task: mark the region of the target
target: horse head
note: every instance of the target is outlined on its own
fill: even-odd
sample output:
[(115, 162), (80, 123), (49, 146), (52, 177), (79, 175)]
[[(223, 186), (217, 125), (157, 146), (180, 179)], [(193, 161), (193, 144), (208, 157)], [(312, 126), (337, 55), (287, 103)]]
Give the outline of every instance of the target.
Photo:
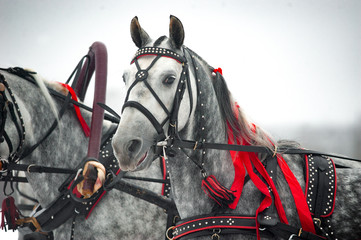
[[(189, 80), (194, 76), (188, 72), (187, 62), (183, 48), (184, 34), (183, 24), (175, 17), (170, 17), (169, 37), (163, 36), (154, 41), (149, 36), (141, 27), (136, 16), (132, 19), (130, 28), (133, 41), (139, 49), (132, 61), (130, 66), (125, 70), (123, 77), (127, 91), (125, 102), (122, 111), (122, 117), (112, 143), (115, 154), (120, 163), (120, 167), (124, 170), (138, 170), (147, 168), (152, 162), (157, 155), (153, 150), (155, 143), (165, 139), (169, 134), (170, 128), (177, 128), (177, 131), (181, 131), (188, 122), (190, 116), (194, 114), (196, 101), (191, 97), (196, 95), (196, 87), (193, 81)], [(178, 116), (178, 112), (183, 113)]]

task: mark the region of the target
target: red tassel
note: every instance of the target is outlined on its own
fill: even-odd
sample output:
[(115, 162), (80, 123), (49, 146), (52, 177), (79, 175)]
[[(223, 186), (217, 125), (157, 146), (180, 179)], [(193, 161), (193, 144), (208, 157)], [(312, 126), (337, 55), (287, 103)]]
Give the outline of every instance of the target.
[(205, 177), (202, 181), (202, 188), (207, 195), (216, 202), (219, 206), (223, 208), (227, 208), (229, 204), (233, 203), (235, 199), (235, 195), (232, 193), (235, 191), (232, 191), (226, 188), (220, 184), (217, 180), (214, 175), (212, 175)]
[[(12, 229), (13, 231), (17, 229), (16, 220), (19, 219), (19, 211), (15, 205), (15, 201), (13, 197), (9, 196), (10, 197), (5, 198), (2, 203), (1, 229), (4, 229), (5, 227), (5, 231), (7, 231), (6, 226), (7, 225), (9, 230)], [(6, 219), (6, 224), (5, 222)]]

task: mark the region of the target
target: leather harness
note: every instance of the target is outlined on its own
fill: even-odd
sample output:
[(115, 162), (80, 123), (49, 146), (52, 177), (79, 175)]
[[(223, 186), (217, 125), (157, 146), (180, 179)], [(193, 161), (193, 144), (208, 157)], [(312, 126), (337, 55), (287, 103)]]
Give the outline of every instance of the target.
[[(305, 164), (307, 167), (305, 172), (307, 201), (313, 214), (314, 223), (318, 228), (318, 235), (302, 231), (302, 229), (280, 223), (273, 204), (258, 216), (258, 220), (253, 216), (242, 216), (228, 213), (224, 214), (220, 214), (214, 213), (206, 215), (197, 216), (179, 221), (174, 227), (171, 227), (167, 233), (168, 239), (188, 239), (200, 236), (210, 236), (214, 239), (219, 239), (220, 236), (226, 234), (256, 234), (256, 220), (260, 224), (261, 236), (279, 236), (291, 239), (307, 239), (311, 240), (334, 239), (333, 231), (330, 222), (335, 202), (336, 186), (335, 167), (332, 160), (321, 156), (305, 155)], [(275, 157), (270, 157), (263, 162), (271, 178), (276, 179), (277, 171), (277, 162)], [(317, 206), (315, 202), (321, 202)], [(322, 170), (317, 166), (321, 165)], [(318, 215), (314, 213), (323, 213)]]
[[(26, 227), (36, 232), (47, 233), (47, 238), (51, 240), (53, 236), (50, 231), (55, 229), (70, 218), (73, 218), (72, 232), (74, 231), (75, 217), (80, 216), (89, 217), (91, 212), (106, 192), (114, 188), (142, 199), (165, 209), (168, 214), (168, 227), (174, 224), (174, 219), (178, 214), (172, 201), (159, 195), (130, 183), (125, 182), (121, 179), (131, 179), (145, 181), (158, 182), (163, 184), (162, 194), (169, 197), (170, 189), (170, 182), (164, 159), (162, 159), (161, 164), (163, 174), (163, 179), (159, 180), (157, 179), (126, 176), (126, 172), (120, 170), (112, 150), (111, 139), (117, 128), (114, 125), (103, 137), (99, 160), (90, 158), (85, 159), (74, 169), (68, 169), (22, 164), (2, 159), (1, 163), (2, 171), (0, 177), (0, 181), (8, 181), (12, 183), (17, 181), (26, 182), (26, 179), (8, 175), (13, 172), (11, 170), (34, 172), (63, 173), (71, 174), (63, 184), (59, 188), (60, 196), (45, 208), (38, 206), (33, 212), (31, 217), (18, 219), (17, 224), (23, 227)], [(78, 171), (88, 160), (93, 160), (98, 161), (104, 165), (107, 171), (107, 178), (103, 188), (99, 189), (95, 194), (88, 199), (81, 199), (75, 188), (78, 183), (82, 180), (81, 176), (77, 177)], [(27, 71), (20, 68), (6, 69), (11, 73), (26, 79), (31, 82), (35, 83), (34, 79)], [(8, 104), (5, 93), (5, 89), (1, 89), (0, 95), (4, 101)], [(105, 118), (114, 122), (118, 122), (119, 118), (106, 115)], [(64, 102), (76, 104), (81, 107), (85, 107), (69, 98)], [(3, 75), (0, 74), (1, 79), (6, 85), (6, 89), (11, 90), (6, 81)], [(50, 89), (51, 94), (64, 99), (65, 97)], [(6, 111), (0, 113), (3, 124), (6, 119)], [(29, 149), (31, 153), (40, 143), (38, 143)], [(53, 129), (50, 129), (48, 134), (39, 141), (44, 141)], [(17, 116), (15, 115), (11, 118), (16, 122)], [(7, 145), (12, 146), (10, 139)], [(2, 173), (8, 173), (4, 176)], [(101, 105), (106, 109), (105, 105)], [(3, 131), (4, 135), (7, 132)], [(19, 129), (19, 136), (21, 132)], [(15, 99), (12, 100), (16, 103)]]
[[(268, 153), (270, 157), (265, 161), (269, 175), (274, 178), (276, 177), (277, 168), (276, 151), (273, 153), (268, 149), (264, 147), (250, 146), (243, 146), (207, 143), (205, 140), (198, 142), (179, 139), (177, 127), (176, 129), (178, 112), (181, 100), (186, 86), (191, 93), (189, 80), (188, 65), (185, 57), (181, 57), (176, 53), (171, 50), (153, 47), (145, 47), (138, 50), (135, 57), (131, 63), (135, 62), (138, 71), (136, 75), (136, 79), (128, 90), (123, 110), (127, 107), (133, 107), (143, 113), (153, 125), (159, 135), (155, 140), (156, 149), (163, 147), (164, 158), (168, 154), (172, 154), (171, 148), (176, 147), (181, 149), (190, 148), (204, 150), (209, 148), (216, 149)], [(198, 216), (178, 221), (175, 226), (169, 227), (165, 235), (169, 239), (186, 239), (204, 235), (211, 235), (213, 239), (218, 239), (220, 234), (231, 233), (246, 232), (244, 231), (255, 233), (256, 225), (257, 221), (261, 224), (262, 234), (282, 236), (298, 239), (308, 239), (312, 240), (325, 239), (325, 237), (318, 235), (281, 223), (277, 219), (277, 214), (274, 206), (272, 206), (258, 216), (258, 220), (253, 216), (238, 216), (230, 214), (222, 215), (214, 214)], [(182, 72), (179, 81), (173, 107), (171, 111), (165, 108), (164, 105), (157, 95), (147, 82), (148, 71), (160, 57), (170, 57), (182, 63)], [(320, 217), (317, 213), (321, 211), (319, 206), (323, 206), (324, 199), (329, 198), (332, 192), (324, 190), (323, 185), (331, 182), (335, 182), (335, 174), (329, 176), (323, 173), (324, 169), (324, 163), (321, 156), (320, 160), (312, 161), (321, 171), (320, 167), (323, 169), (320, 174), (318, 169), (316, 173), (309, 171), (308, 179), (307, 186), (311, 187), (316, 184), (312, 181), (312, 176), (316, 174), (321, 185), (317, 187), (317, 194), (309, 194), (308, 200), (310, 204), (316, 203), (314, 218), (320, 228), (322, 221)], [(167, 114), (167, 118), (161, 123), (155, 120), (155, 117), (145, 108), (140, 103), (128, 100), (131, 91), (136, 84), (142, 80), (149, 90)], [(138, 63), (138, 58), (150, 55), (156, 56), (147, 69), (141, 69)], [(284, 153), (295, 154), (310, 154), (314, 153), (318, 156), (323, 155), (312, 151), (296, 149), (285, 150)], [(163, 129), (164, 124), (170, 119), (170, 126), (169, 137), (166, 139)], [(201, 170), (205, 174), (205, 169), (190, 158)], [(197, 68), (196, 63), (192, 60), (195, 69)], [(324, 234), (319, 227), (319, 234)], [(311, 164), (311, 162), (306, 158), (307, 163)], [(182, 50), (188, 52), (187, 47)], [(309, 159), (320, 158), (316, 156)], [(331, 204), (328, 200), (325, 204)], [(198, 87), (197, 92), (201, 90)], [(158, 150), (159, 153), (163, 152)]]
[[(143, 113), (153, 125), (159, 135), (155, 140), (154, 152), (171, 154), (170, 147), (191, 148), (195, 150), (208, 148), (238, 151), (246, 151), (262, 153), (267, 153), (271, 156), (265, 161), (267, 171), (272, 178), (276, 178), (277, 162), (270, 150), (262, 147), (230, 145), (180, 140), (177, 136), (177, 118), (180, 103), (187, 85), (191, 102), (193, 101), (189, 81), (188, 65), (185, 57), (167, 49), (147, 47), (139, 50), (134, 60), (138, 70), (135, 81), (128, 91), (123, 108), (132, 107)], [(337, 156), (301, 149), (290, 149), (281, 151), (287, 154), (310, 154), (305, 159), (306, 194), (309, 206), (318, 229), (318, 234), (324, 234), (325, 237), (313, 234), (277, 221), (277, 214), (273, 205), (260, 214), (257, 219), (253, 216), (240, 216), (232, 214), (213, 214), (197, 216), (179, 221), (173, 226), (168, 228), (167, 239), (186, 239), (197, 236), (209, 235), (214, 239), (219, 239), (220, 235), (238, 233), (255, 234), (257, 220), (261, 224), (262, 235), (269, 236), (274, 235), (288, 237), (292, 239), (332, 239), (334, 237), (327, 235), (333, 231), (329, 228), (330, 219), (333, 209), (336, 192), (336, 180), (335, 167), (332, 161), (320, 156)], [(34, 216), (37, 220), (36, 224), (22, 223), (34, 229), (51, 230), (55, 228), (67, 219), (75, 215), (89, 216), (94, 202), (101, 198), (106, 191), (115, 188), (129, 193), (163, 207), (172, 214), (168, 224), (172, 224), (177, 213), (173, 202), (148, 193), (147, 197), (137, 195), (136, 191), (122, 182), (121, 178), (125, 177), (123, 173), (114, 174), (118, 168), (114, 163), (114, 158), (109, 162), (101, 156), (99, 161), (105, 161), (103, 165), (108, 165), (107, 170), (109, 176), (103, 190), (96, 194), (88, 201), (81, 201), (73, 195), (72, 189), (80, 179), (70, 184), (75, 175), (70, 176), (60, 189), (62, 195), (52, 203), (50, 207), (36, 212)], [(171, 57), (182, 64), (182, 72), (177, 89), (173, 109), (168, 111), (147, 82), (148, 71), (161, 56)], [(139, 103), (128, 100), (130, 92), (135, 85), (142, 80), (168, 116), (160, 124), (151, 113)], [(140, 69), (137, 59), (144, 55), (156, 55), (156, 57), (147, 69)], [(163, 126), (169, 119), (170, 125), (169, 134), (171, 138), (165, 139)], [(63, 208), (70, 203), (72, 207), (67, 209)], [(0, 107), (5, 102), (0, 99)], [(110, 145), (103, 145), (106, 150)], [(2, 117), (7, 113), (0, 112)], [(170, 183), (166, 180), (165, 185)], [(4, 124), (2, 120), (0, 127)]]

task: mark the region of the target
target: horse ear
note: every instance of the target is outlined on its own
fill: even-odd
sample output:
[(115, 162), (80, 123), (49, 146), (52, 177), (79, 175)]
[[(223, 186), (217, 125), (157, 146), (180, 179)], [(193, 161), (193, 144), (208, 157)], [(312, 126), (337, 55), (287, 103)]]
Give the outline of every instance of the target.
[(180, 48), (183, 45), (185, 33), (184, 35), (184, 29), (182, 24), (180, 20), (176, 17), (172, 15), (170, 16), (170, 20), (169, 33), (170, 39), (172, 39), (175, 44), (176, 48)]
[(132, 20), (131, 22), (130, 29), (132, 39), (135, 44), (138, 48), (140, 48), (146, 45), (148, 42), (150, 38), (148, 34), (142, 29), (139, 23), (138, 18), (136, 15)]

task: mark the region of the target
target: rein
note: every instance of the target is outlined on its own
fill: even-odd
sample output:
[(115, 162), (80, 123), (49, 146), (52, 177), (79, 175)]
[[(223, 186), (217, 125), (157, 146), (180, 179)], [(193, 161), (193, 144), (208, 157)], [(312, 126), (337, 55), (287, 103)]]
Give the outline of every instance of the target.
[(286, 154), (297, 155), (302, 154), (307, 155), (311, 154), (312, 155), (332, 157), (348, 160), (354, 161), (361, 162), (361, 159), (354, 158), (341, 155), (323, 152), (312, 150), (296, 148), (283, 148), (281, 147), (277, 148), (273, 151), (268, 148), (263, 146), (245, 145), (226, 144), (206, 142), (200, 142), (192, 140), (173, 139), (172, 141), (167, 141), (166, 147), (176, 147), (196, 150), (211, 149), (234, 151), (244, 152), (261, 153), (272, 155), (279, 154)]

